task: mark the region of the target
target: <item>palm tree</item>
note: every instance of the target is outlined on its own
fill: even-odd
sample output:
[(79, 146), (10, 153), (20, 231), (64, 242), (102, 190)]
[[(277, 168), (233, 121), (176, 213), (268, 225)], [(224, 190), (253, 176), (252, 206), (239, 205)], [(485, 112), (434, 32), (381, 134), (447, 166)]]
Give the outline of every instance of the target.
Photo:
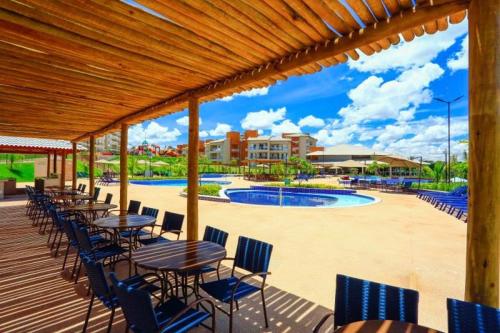
[(431, 176), (437, 184), (438, 183), (439, 183), (443, 177), (444, 176), (446, 167), (445, 168), (445, 163), (441, 161), (436, 161), (438, 162), (435, 162), (431, 169)]

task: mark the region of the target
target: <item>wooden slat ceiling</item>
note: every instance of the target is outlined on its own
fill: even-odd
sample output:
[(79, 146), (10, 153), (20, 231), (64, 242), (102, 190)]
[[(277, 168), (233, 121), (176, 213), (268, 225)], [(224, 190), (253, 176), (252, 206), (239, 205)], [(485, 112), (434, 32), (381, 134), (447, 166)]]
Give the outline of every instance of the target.
[(465, 19), (468, 1), (464, 0), (343, 0), (137, 0), (134, 5), (116, 0), (2, 0), (0, 4), (0, 135), (6, 135), (75, 140), (117, 129), (122, 121), (131, 124), (181, 110), (186, 107), (188, 98), (195, 96), (204, 102), (245, 90), (269, 85), (292, 76), (314, 73), (325, 67), (358, 59), (360, 53), (371, 55), (389, 48), (403, 40), (410, 41), (419, 36), (445, 30), (450, 23), (457, 23)]

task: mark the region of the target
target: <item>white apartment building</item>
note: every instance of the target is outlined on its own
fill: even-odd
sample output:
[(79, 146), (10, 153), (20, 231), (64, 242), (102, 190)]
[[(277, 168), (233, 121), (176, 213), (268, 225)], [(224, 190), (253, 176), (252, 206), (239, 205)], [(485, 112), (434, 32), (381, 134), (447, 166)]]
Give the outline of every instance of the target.
[(248, 138), (248, 153), (247, 160), (252, 161), (258, 160), (285, 161), (292, 156), (291, 153), (291, 139), (289, 138), (266, 136), (260, 136), (253, 138)]
[[(119, 131), (114, 133), (109, 133), (105, 135), (100, 137), (96, 137), (95, 144), (96, 152), (111, 152), (115, 154), (118, 154), (120, 150), (120, 140), (121, 136)], [(84, 147), (88, 150), (89, 148), (89, 141), (85, 141), (80, 143)]]
[(205, 143), (205, 154), (211, 161), (219, 163), (225, 163), (223, 164), (229, 163), (229, 151), (225, 139), (220, 139), (218, 140), (213, 140)]

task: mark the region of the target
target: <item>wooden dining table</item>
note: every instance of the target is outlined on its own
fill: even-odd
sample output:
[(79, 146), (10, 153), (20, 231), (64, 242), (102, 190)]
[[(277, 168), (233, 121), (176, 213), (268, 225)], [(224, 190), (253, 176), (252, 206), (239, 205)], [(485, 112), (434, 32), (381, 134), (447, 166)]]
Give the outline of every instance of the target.
[(120, 239), (120, 231), (130, 231), (128, 240), (129, 244), (129, 253), (128, 257), (129, 263), (129, 277), (132, 272), (132, 251), (134, 234), (144, 227), (154, 225), (156, 221), (156, 218), (148, 215), (139, 215), (132, 214), (128, 215), (113, 215), (106, 217), (100, 218), (93, 221), (92, 224), (99, 228), (108, 229), (113, 229), (116, 239)]
[[(69, 205), (64, 209), (82, 213), (89, 223), (97, 219), (110, 210), (119, 207), (115, 204), (98, 203), (90, 202), (88, 203)], [(99, 217), (99, 212), (101, 215)]]
[(150, 270), (162, 272), (166, 278), (168, 272), (179, 274), (182, 280), (181, 285), (182, 286), (185, 300), (187, 301), (187, 281), (188, 275), (182, 273), (194, 272), (196, 282), (198, 278), (197, 271), (207, 265), (219, 262), (226, 257), (226, 249), (222, 246), (212, 242), (206, 241), (200, 241), (179, 240), (165, 242), (144, 246), (132, 252), (132, 260), (138, 266)]
[(61, 194), (59, 195), (55, 195), (53, 198), (53, 200), (57, 201), (70, 202), (78, 201), (89, 200), (93, 199), (93, 196), (84, 194)]
[(335, 333), (443, 333), (435, 329), (434, 329), (411, 323), (398, 321), (388, 320), (368, 320), (366, 321), (360, 321), (351, 323), (343, 326), (336, 330), (335, 329)]

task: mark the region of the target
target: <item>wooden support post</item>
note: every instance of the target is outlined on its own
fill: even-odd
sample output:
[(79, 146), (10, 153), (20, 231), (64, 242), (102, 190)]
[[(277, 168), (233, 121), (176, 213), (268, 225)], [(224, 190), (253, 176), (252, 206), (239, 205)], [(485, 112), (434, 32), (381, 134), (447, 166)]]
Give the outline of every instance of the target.
[(500, 97), (498, 88), (500, 84), (500, 74), (498, 62), (500, 58), (500, 26), (497, 21), (499, 8), (498, 0), (471, 0), (469, 10), (469, 171), (468, 180), (469, 188), (467, 238), (466, 273), (465, 299), (494, 307), (499, 307), (499, 260), (500, 216)]
[(189, 101), (189, 129), (188, 152), (188, 182), (187, 205), (187, 240), (198, 240), (198, 157), (199, 135), (199, 102), (197, 98), (191, 98)]
[(94, 194), (95, 182), (94, 165), (95, 161), (95, 136), (92, 135), (90, 138), (89, 149), (89, 195), (93, 195)]
[(46, 177), (49, 178), (50, 174), (50, 168), (51, 158), (51, 154), (49, 153), (47, 153), (47, 164)]
[(74, 142), (72, 144), (72, 189), (75, 190), (76, 190), (77, 186), (77, 144), (78, 143)]
[(66, 154), (67, 153), (63, 152), (61, 154), (61, 165), (60, 184), (60, 188), (63, 189), (64, 189), (65, 185), (66, 169)]
[(53, 173), (57, 173), (57, 152), (55, 151), (53, 155), (54, 159), (53, 157)]
[(121, 124), (120, 159), (120, 211), (126, 211), (128, 207), (127, 208), (128, 180), (128, 151), (127, 147), (128, 143), (128, 124)]

